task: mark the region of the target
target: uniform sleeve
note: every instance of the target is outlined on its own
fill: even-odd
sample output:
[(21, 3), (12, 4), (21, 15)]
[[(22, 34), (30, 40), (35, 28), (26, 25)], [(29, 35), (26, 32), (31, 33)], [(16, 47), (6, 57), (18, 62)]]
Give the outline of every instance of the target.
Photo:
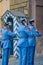
[(30, 29), (30, 28), (26, 29), (25, 30), (25, 31), (29, 37), (30, 36), (41, 37), (43, 35), (39, 32), (36, 32), (35, 29), (33, 33)]
[(33, 35), (36, 37), (41, 37), (43, 35), (39, 32), (35, 32), (37, 31), (33, 32)]
[(12, 32), (8, 31), (8, 36), (10, 36), (14, 38), (17, 37), (15, 36), (17, 35)]
[(37, 37), (41, 37), (42, 35), (38, 30), (36, 27), (32, 27), (30, 28), (29, 26), (31, 33), (32, 31), (33, 36)]
[(41, 37), (42, 35), (38, 30), (36, 27), (33, 33), (35, 37)]
[(27, 28), (24, 30), (27, 35), (29, 36), (33, 36), (34, 34), (29, 30), (31, 29), (27, 30), (29, 29)]

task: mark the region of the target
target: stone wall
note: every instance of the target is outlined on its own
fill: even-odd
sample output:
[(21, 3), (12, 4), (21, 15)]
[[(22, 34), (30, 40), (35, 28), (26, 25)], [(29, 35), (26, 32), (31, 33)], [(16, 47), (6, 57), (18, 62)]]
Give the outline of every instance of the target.
[(10, 9), (10, 0), (2, 0), (0, 3), (0, 16), (2, 16), (5, 12), (5, 11)]
[[(2, 28), (2, 24), (1, 17), (6, 11), (7, 10), (11, 9), (10, 8), (10, 0), (1, 0), (3, 1), (0, 0), (0, 30)], [(1, 38), (1, 34), (0, 32), (0, 36)]]
[[(36, 26), (39, 31), (43, 34), (43, 0), (36, 0)], [(43, 55), (43, 36), (40, 38), (36, 40), (38, 40), (37, 43), (37, 47), (36, 48), (38, 53)]]
[(27, 16), (28, 14), (28, 1), (30, 0), (11, 0), (13, 1), (10, 0), (10, 9), (16, 11), (20, 11), (26, 14)]

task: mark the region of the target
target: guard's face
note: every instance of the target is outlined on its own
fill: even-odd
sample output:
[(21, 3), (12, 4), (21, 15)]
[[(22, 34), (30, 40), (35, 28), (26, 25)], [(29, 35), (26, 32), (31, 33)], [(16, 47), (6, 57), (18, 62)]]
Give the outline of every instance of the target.
[(32, 22), (32, 26), (34, 26), (34, 24), (36, 23)]
[(5, 26), (8, 28), (9, 28), (9, 25)]
[(26, 27), (27, 25), (27, 24), (24, 20), (23, 22)]

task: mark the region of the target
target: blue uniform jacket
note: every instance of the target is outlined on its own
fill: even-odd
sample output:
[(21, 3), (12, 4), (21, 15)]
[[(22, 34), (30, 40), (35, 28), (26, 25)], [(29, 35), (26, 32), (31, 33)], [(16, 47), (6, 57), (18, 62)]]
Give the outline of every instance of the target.
[(43, 35), (41, 33), (37, 32), (36, 33), (36, 28), (34, 26), (31, 25), (27, 27), (31, 29), (30, 30), (33, 34), (33, 36), (29, 36), (28, 38), (28, 42), (29, 46), (36, 46), (36, 37), (41, 37)]
[(22, 47), (28, 47), (29, 46), (28, 43), (28, 36), (33, 36), (31, 32), (29, 32), (27, 27), (22, 24), (20, 24), (18, 28), (18, 29), (19, 36), (18, 34), (19, 38), (17, 45), (17, 46)]
[(2, 47), (5, 48), (12, 48), (11, 45), (11, 39), (16, 37), (16, 35), (12, 32), (10, 32), (10, 30), (4, 27), (3, 29), (2, 27)]

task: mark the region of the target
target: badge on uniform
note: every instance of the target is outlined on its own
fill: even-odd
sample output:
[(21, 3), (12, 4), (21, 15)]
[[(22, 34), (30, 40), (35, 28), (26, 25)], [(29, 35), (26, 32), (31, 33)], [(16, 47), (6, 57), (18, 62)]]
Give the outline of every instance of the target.
[(30, 31), (30, 28), (28, 26), (28, 31)]

